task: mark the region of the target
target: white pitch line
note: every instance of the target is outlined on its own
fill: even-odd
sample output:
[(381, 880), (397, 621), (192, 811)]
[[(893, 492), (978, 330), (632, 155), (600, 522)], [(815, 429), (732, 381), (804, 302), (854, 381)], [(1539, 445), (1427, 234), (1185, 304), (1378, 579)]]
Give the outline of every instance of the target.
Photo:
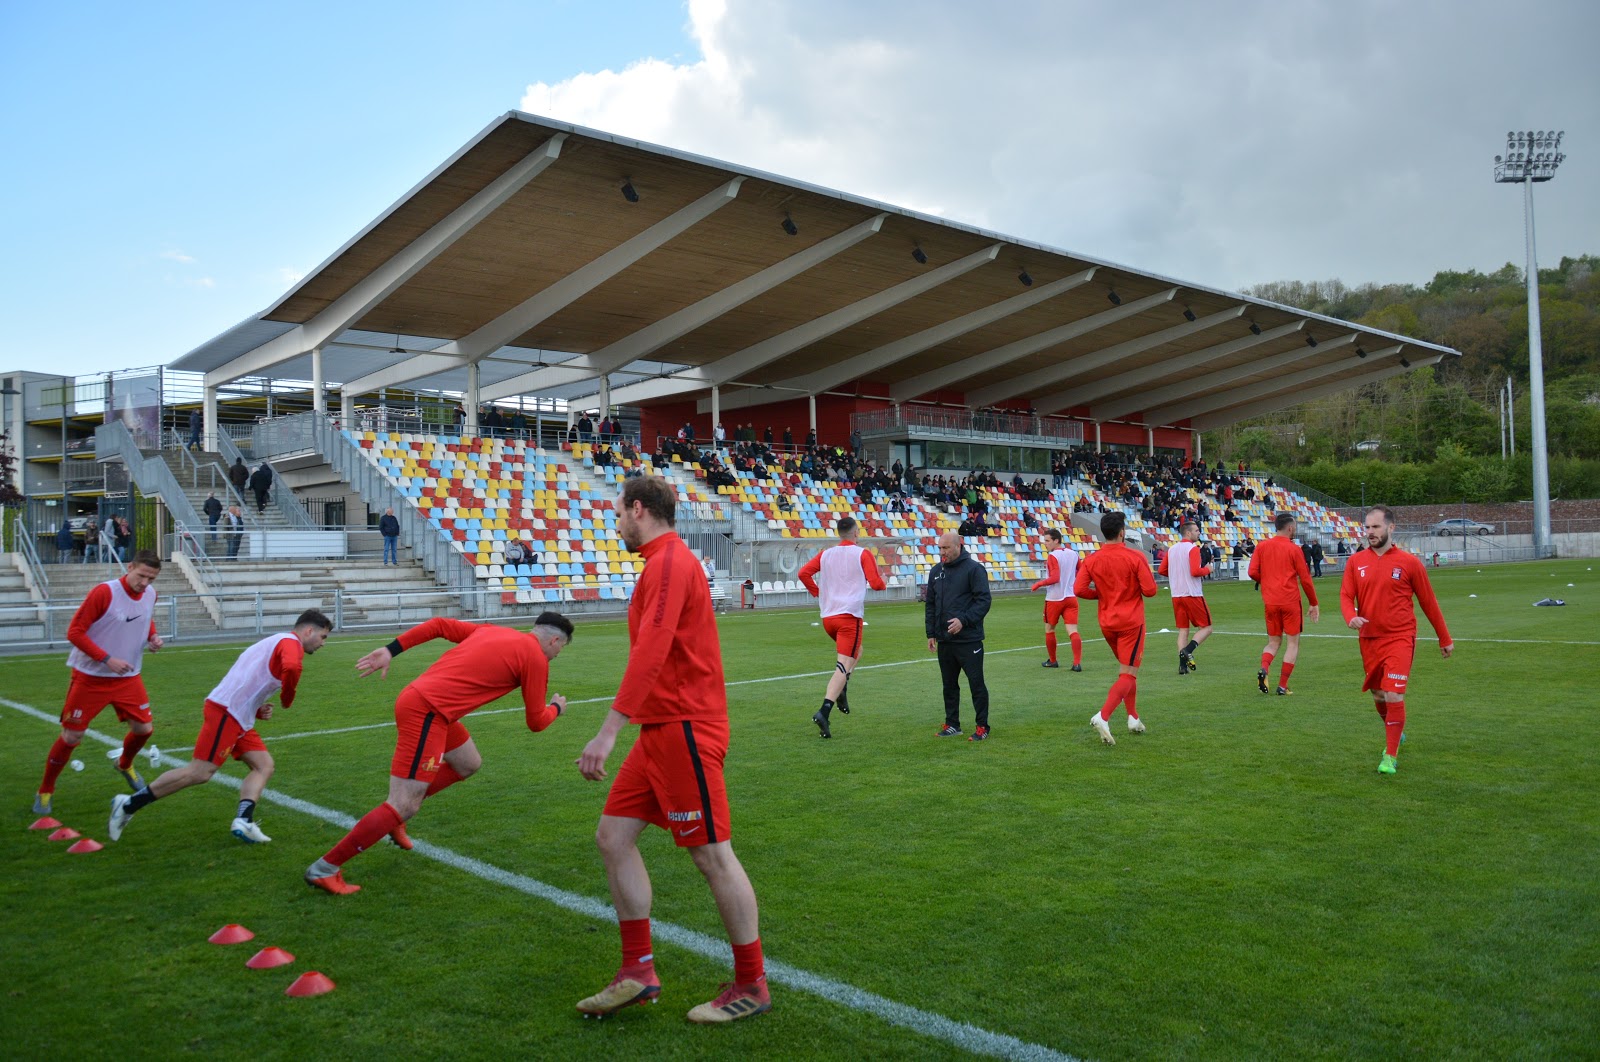
[[(1074, 1057), (1050, 1048), (945, 1017), (770, 958), (765, 962), (769, 982), (799, 990), (979, 1055), (1030, 1062), (1082, 1062)], [(605, 922), (616, 922), (615, 910), (608, 904), (484, 862), (413, 837), (415, 853), (484, 880), (544, 900), (573, 913)], [(725, 940), (669, 922), (652, 920), (652, 936), (715, 962), (731, 963), (731, 949)], [(267, 788), (260, 799), (346, 830), (356, 823), (355, 817)], [(58, 724), (59, 716), (0, 696), (0, 703), (50, 724)], [(123, 741), (91, 728), (85, 734), (109, 746), (120, 746)], [(241, 786), (241, 780), (220, 770), (212, 778), (235, 790)], [(162, 752), (160, 762), (173, 767), (185, 766), (188, 762)]]
[[(1585, 641), (1541, 639), (1478, 638), (1454, 638), (1452, 644), (1520, 644), (1545, 645), (1600, 646), (1600, 641)], [(1346, 634), (1323, 634), (1304, 632), (1299, 637), (1347, 640), (1354, 641), (1359, 637), (1354, 633)], [(1265, 638), (1265, 631), (1222, 631), (1214, 630), (1212, 635), (1247, 636)], [(1437, 642), (1437, 637), (1430, 635), (1426, 636), (1418, 635), (1416, 641)]]

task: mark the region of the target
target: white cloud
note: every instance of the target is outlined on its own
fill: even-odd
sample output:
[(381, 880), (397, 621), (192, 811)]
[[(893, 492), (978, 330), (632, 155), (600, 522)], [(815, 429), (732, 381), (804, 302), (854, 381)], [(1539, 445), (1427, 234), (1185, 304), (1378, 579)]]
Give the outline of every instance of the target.
[[(1557, 123), (1600, 141), (1600, 99), (1582, 43), (1600, 33), (1600, 7), (1569, 0), (1522, 11), (1486, 0), (1441, 0), (1398, 6), (1374, 0), (1322, 5), (1243, 0), (1226, 7), (1162, 0), (1136, 6), (1020, 0), (1001, 6), (914, 0), (689, 0), (689, 30), (701, 54), (686, 63), (653, 59), (526, 88), (522, 109), (723, 159), (1207, 284), (1230, 288), (1277, 277), (1423, 280), (1437, 269), (1495, 265), (1520, 253), (1520, 213), (1490, 181), (1489, 162), (1506, 128)], [(1566, 246), (1544, 247), (1545, 255), (1591, 251), (1600, 243), (1600, 212), (1576, 175), (1544, 192), (1564, 214)]]
[(203, 289), (212, 289), (216, 287), (216, 282), (213, 277), (206, 276), (195, 278), (185, 277), (180, 282), (185, 286)]
[(305, 271), (291, 267), (280, 267), (276, 272), (276, 279), (287, 286), (291, 286), (299, 282), (305, 275)]
[(197, 259), (179, 250), (171, 249), (161, 253), (159, 257), (177, 262), (181, 264), (193, 264)]

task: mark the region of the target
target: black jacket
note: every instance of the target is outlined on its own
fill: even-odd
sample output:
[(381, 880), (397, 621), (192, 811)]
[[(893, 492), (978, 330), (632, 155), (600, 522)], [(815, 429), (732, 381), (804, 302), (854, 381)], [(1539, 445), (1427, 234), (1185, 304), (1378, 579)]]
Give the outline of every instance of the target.
[[(953, 564), (940, 563), (931, 570), (925, 601), (925, 637), (953, 643), (979, 643), (984, 639), (983, 620), (992, 605), (986, 569), (964, 550)], [(953, 636), (945, 632), (951, 618), (960, 618), (962, 630)]]
[(249, 471), (241, 460), (236, 460), (235, 464), (229, 467), (229, 478), (235, 489), (241, 492), (246, 488), (250, 475)]
[(214, 519), (220, 519), (223, 510), (222, 503), (214, 497), (210, 497), (205, 502), (203, 508), (206, 515)]
[(270, 491), (273, 481), (272, 472), (263, 464), (257, 468), (250, 476), (249, 483), (251, 489), (258, 493), (266, 493)]
[(378, 526), (381, 535), (385, 537), (397, 537), (400, 532), (399, 520), (394, 515), (386, 514), (380, 518)]

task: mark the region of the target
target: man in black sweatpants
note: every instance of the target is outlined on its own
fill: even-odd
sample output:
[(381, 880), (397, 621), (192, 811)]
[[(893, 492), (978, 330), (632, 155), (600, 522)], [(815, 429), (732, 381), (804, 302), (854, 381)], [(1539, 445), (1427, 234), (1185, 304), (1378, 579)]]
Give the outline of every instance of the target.
[(931, 571), (925, 599), (925, 630), (930, 651), (937, 651), (943, 684), (945, 723), (938, 736), (960, 736), (959, 710), (960, 697), (959, 676), (965, 672), (975, 714), (975, 729), (969, 740), (984, 741), (989, 735), (988, 717), (989, 699), (983, 672), (983, 620), (989, 610), (991, 599), (985, 567), (964, 550), (961, 536), (954, 532), (945, 532), (938, 541), (942, 562)]

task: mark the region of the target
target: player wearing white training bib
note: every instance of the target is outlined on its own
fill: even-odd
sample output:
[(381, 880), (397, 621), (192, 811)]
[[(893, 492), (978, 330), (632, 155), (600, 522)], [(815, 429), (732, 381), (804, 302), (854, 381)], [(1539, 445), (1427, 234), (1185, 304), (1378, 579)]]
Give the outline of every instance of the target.
[(1045, 577), (1032, 585), (1033, 590), (1045, 589), (1046, 599), (1044, 608), (1045, 640), (1048, 659), (1041, 665), (1046, 668), (1058, 668), (1056, 625), (1065, 622), (1073, 655), (1072, 671), (1081, 673), (1082, 641), (1078, 631), (1078, 602), (1073, 590), (1079, 559), (1076, 550), (1066, 545), (1059, 531), (1050, 527), (1042, 533), (1048, 553), (1046, 562), (1047, 568)]
[[(1185, 521), (1179, 527), (1183, 540), (1171, 548), (1161, 562), (1159, 573), (1168, 577), (1172, 597), (1179, 652), (1179, 676), (1198, 669), (1192, 656), (1199, 645), (1212, 634), (1212, 622), (1204, 596), (1202, 580), (1213, 569), (1202, 565), (1198, 545), (1199, 530), (1197, 522)], [(1194, 638), (1190, 637), (1191, 626), (1195, 629)]]
[(47, 757), (46, 768), (33, 805), (35, 814), (50, 815), (56, 782), (94, 718), (109, 704), (129, 729), (116, 768), (133, 790), (144, 784), (134, 765), (134, 757), (153, 733), (150, 699), (140, 676), (144, 649), (159, 650), (163, 643), (153, 621), (156, 594), (151, 585), (160, 574), (161, 560), (153, 551), (143, 550), (136, 553), (122, 577), (94, 586), (74, 614), (67, 636), (72, 647), (68, 661), (72, 676), (61, 715), (61, 731)]
[(264, 843), (271, 840), (253, 819), (256, 803), (274, 771), (274, 763), (254, 725), (258, 719), (270, 719), (274, 710), (268, 700), (277, 693), (283, 709), (291, 708), (303, 669), (303, 658), (321, 648), (331, 630), (331, 622), (322, 612), (310, 609), (299, 616), (292, 631), (269, 636), (246, 648), (204, 702), (204, 721), (189, 765), (169, 771), (131, 795), (119, 795), (113, 799), (108, 834), (116, 842), (133, 814), (151, 802), (189, 786), (206, 783), (229, 756), (245, 763), (249, 771), (241, 786), (239, 807), (230, 831), (245, 843)]
[(859, 546), (859, 526), (853, 518), (843, 517), (836, 523), (841, 542), (824, 550), (801, 568), (797, 576), (811, 595), (819, 598), (824, 630), (835, 642), (837, 656), (835, 673), (830, 676), (821, 709), (812, 716), (822, 738), (831, 738), (830, 715), (836, 703), (842, 714), (849, 714), (846, 685), (861, 656), (865, 598), (868, 588), (881, 591), (887, 588), (871, 553)]

